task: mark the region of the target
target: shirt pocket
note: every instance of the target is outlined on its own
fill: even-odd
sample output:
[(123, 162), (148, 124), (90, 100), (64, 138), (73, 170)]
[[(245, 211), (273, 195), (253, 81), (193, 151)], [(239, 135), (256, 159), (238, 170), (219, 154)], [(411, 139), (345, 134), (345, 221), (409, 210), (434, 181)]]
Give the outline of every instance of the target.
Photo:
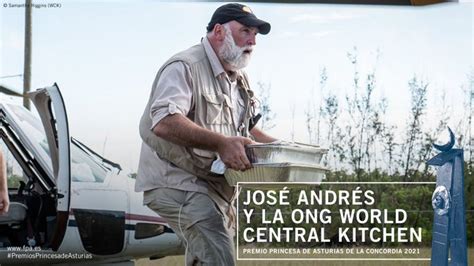
[(202, 94), (206, 102), (206, 123), (211, 125), (214, 124), (230, 124), (232, 120), (231, 113), (230, 101), (229, 97), (223, 94)]

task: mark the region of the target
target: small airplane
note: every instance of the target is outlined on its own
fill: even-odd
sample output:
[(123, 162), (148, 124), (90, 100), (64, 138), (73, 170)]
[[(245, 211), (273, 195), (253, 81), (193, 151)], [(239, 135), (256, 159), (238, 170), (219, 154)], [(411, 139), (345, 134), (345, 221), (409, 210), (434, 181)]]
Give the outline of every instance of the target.
[[(4, 97), (0, 93), (0, 137), (23, 171), (24, 179), (16, 180), (14, 185), (9, 188), (10, 206), (8, 214), (0, 215), (0, 264), (65, 264), (82, 263), (106, 265), (133, 265), (133, 259), (142, 258), (159, 258), (170, 255), (185, 254), (181, 242), (160, 216), (142, 204), (142, 193), (133, 192), (135, 179), (121, 173), (121, 166), (104, 158), (79, 141), (69, 136), (68, 121), (64, 102), (58, 87), (55, 83), (52, 87), (42, 88), (28, 94), (38, 111), (40, 119), (21, 105), (14, 104), (11, 97)], [(2, 85), (2, 92), (6, 95), (7, 89)], [(10, 95), (21, 96), (11, 90)]]
[[(69, 136), (68, 121), (64, 103), (58, 85), (40, 89), (28, 95), (36, 106), (40, 119), (23, 107), (8, 100), (4, 95), (24, 97), (24, 95), (0, 85), (0, 137), (21, 168), (26, 178), (18, 181), (14, 187), (9, 188), (10, 210), (6, 215), (0, 215), (0, 265), (17, 264), (65, 264), (82, 263), (106, 265), (133, 265), (133, 259), (142, 258), (159, 258), (171, 255), (183, 255), (184, 251), (181, 242), (161, 217), (142, 204), (142, 193), (133, 192), (135, 180), (121, 173), (120, 165), (104, 158), (79, 141)], [(390, 5), (428, 5), (448, 2), (452, 0), (340, 0), (280, 1), (251, 0), (243, 2), (303, 3)]]

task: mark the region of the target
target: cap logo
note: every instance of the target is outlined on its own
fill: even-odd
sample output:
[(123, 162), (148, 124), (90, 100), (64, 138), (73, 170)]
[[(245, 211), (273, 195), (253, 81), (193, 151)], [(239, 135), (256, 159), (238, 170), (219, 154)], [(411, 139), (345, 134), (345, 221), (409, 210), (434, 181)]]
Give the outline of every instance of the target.
[(253, 13), (251, 9), (249, 7), (245, 6), (243, 6), (242, 9), (243, 11), (249, 13)]

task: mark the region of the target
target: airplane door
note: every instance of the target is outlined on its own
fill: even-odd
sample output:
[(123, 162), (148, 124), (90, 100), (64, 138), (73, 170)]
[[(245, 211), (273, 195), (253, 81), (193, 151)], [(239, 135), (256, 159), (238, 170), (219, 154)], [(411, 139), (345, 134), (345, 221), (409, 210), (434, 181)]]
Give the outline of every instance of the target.
[(70, 140), (67, 115), (63, 99), (58, 87), (55, 83), (53, 86), (37, 90), (37, 91), (27, 94), (35, 105), (37, 109), (44, 127), (48, 143), (53, 170), (53, 182), (55, 183), (57, 219), (56, 229), (51, 242), (51, 248), (56, 251), (62, 243), (65, 233), (69, 216), (71, 176), (70, 169)]

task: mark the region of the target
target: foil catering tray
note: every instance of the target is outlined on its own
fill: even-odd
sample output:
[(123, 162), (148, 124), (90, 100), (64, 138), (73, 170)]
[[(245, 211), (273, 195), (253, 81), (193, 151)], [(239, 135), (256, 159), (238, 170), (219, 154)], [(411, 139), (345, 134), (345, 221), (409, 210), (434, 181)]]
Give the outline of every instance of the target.
[(246, 146), (246, 150), (247, 156), (252, 164), (286, 163), (310, 165), (319, 165), (323, 156), (328, 150), (318, 146), (296, 143), (279, 142), (277, 143), (254, 144)]
[(253, 168), (243, 171), (238, 171), (230, 169), (227, 169), (224, 174), (229, 185), (236, 186), (238, 182), (313, 182), (320, 183), (325, 177), (325, 172), (329, 169), (316, 165), (311, 165), (287, 163), (260, 163), (258, 164), (253, 164)]

